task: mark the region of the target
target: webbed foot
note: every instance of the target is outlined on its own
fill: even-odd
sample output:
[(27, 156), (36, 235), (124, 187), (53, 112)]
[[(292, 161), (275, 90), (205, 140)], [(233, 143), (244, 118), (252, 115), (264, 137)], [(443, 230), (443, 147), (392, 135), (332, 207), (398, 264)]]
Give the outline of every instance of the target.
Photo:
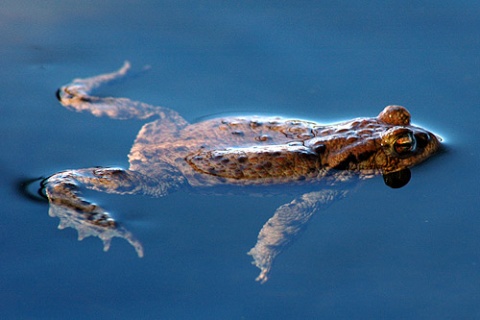
[(105, 252), (109, 249), (112, 237), (119, 237), (128, 241), (135, 249), (139, 257), (143, 257), (144, 254), (142, 244), (135, 238), (133, 234), (115, 221), (107, 211), (90, 201), (81, 197), (80, 187), (83, 186), (95, 190), (119, 193), (123, 194), (128, 193), (138, 193), (142, 191), (142, 177), (131, 171), (114, 168), (93, 168), (89, 169), (73, 170), (58, 173), (44, 180), (42, 184), (50, 203), (49, 215), (60, 219), (59, 229), (63, 229), (67, 227), (72, 227), (78, 231), (78, 239), (81, 240), (90, 236), (95, 236), (100, 238), (103, 242)]
[(69, 227), (76, 229), (78, 232), (78, 240), (82, 240), (87, 237), (92, 236), (100, 238), (103, 242), (103, 247), (104, 251), (108, 251), (110, 247), (112, 238), (117, 237), (127, 240), (134, 248), (137, 254), (140, 258), (144, 256), (143, 245), (134, 236), (133, 234), (123, 227), (118, 225), (110, 215), (99, 207), (94, 205), (95, 210), (91, 212), (87, 212), (70, 207), (57, 204), (51, 203), (49, 211), (49, 215), (52, 217), (58, 217), (60, 221), (58, 228), (63, 229)]

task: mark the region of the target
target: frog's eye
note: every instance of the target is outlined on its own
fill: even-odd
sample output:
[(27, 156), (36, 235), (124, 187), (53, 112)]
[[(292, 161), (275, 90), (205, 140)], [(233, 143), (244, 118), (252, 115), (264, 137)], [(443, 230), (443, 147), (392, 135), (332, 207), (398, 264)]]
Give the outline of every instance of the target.
[(398, 137), (393, 143), (393, 151), (400, 156), (407, 155), (416, 150), (416, 140), (412, 132), (407, 132), (398, 136)]
[(395, 127), (387, 131), (382, 138), (382, 145), (385, 149), (391, 156), (395, 156), (403, 158), (409, 156), (417, 151), (417, 140), (413, 132), (406, 128), (399, 127)]

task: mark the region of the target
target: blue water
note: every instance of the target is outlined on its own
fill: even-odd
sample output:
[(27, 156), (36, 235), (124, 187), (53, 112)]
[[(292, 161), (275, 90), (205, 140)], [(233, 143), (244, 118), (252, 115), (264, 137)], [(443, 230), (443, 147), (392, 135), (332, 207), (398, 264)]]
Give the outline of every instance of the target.
[[(0, 162), (2, 207), (0, 229), (0, 311), (2, 319), (38, 318), (105, 319), (279, 319), (306, 318), (409, 319), (480, 318), (480, 249), (479, 180), (480, 24), (480, 6), (477, 1), (428, 1), (421, 4), (408, 1), (351, 1), (346, 3), (302, 1), (250, 1), (231, 3), (212, 1), (5, 1), (0, 10), (0, 96)], [(137, 71), (150, 64), (151, 69), (100, 90), (101, 95), (123, 96), (176, 109), (190, 121), (220, 113), (262, 113), (326, 121), (376, 115), (388, 104), (403, 104), (410, 110), (414, 122), (444, 136), (447, 149), (437, 157), (413, 170), (411, 183), (399, 190), (388, 189), (379, 178), (365, 182), (350, 196), (317, 215), (301, 238), (276, 260), (270, 279), (264, 286), (254, 281), (258, 271), (245, 253), (254, 245), (258, 231), (278, 206), (291, 200), (288, 196), (266, 197), (197, 195), (181, 191), (159, 200), (138, 196), (94, 195), (142, 240), (146, 256), (139, 260), (127, 242), (115, 239), (109, 252), (104, 254), (99, 240), (90, 238), (79, 242), (73, 229), (57, 230), (58, 219), (49, 218), (47, 203), (30, 199), (20, 192), (22, 181), (48, 175), (63, 169), (118, 165), (128, 167), (127, 155), (142, 121), (116, 121), (63, 110), (54, 95), (57, 88), (75, 78), (115, 70), (128, 58)]]

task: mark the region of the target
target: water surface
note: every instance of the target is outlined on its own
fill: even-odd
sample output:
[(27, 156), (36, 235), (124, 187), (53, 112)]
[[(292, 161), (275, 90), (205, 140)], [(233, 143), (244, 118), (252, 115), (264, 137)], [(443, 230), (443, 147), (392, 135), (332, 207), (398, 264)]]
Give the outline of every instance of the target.
[[(235, 5), (212, 1), (61, 1), (6, 1), (0, 10), (1, 42), (0, 109), (2, 222), (0, 226), (0, 306), (3, 318), (160, 318), (164, 319), (215, 318), (390, 318), (474, 318), (480, 316), (480, 246), (478, 167), (480, 79), (480, 7), (476, 1), (426, 2), (420, 5), (402, 1), (333, 3), (250, 1)], [(116, 70), (127, 58), (138, 71), (148, 64), (151, 69), (100, 90), (101, 95), (123, 96), (176, 109), (190, 121), (220, 113), (256, 113), (290, 116), (327, 122), (361, 116), (375, 116), (388, 104), (404, 104), (412, 114), (412, 121), (444, 136), (447, 147), (444, 153), (412, 171), (412, 181), (403, 189), (391, 190), (379, 179), (367, 181), (346, 199), (333, 205), (325, 214), (318, 214), (300, 239), (276, 260), (269, 282), (262, 286), (253, 280), (258, 273), (246, 253), (255, 242), (258, 230), (279, 205), (291, 200), (288, 196), (268, 197), (194, 195), (181, 191), (160, 200), (134, 196), (94, 195), (142, 240), (147, 256), (140, 260), (126, 242), (114, 239), (111, 250), (104, 254), (99, 240), (90, 238), (78, 243), (74, 230), (57, 230), (58, 220), (48, 217), (48, 204), (26, 198), (18, 189), (22, 181), (48, 175), (63, 169), (113, 165), (128, 166), (126, 157), (142, 121), (116, 121), (62, 110), (54, 95), (57, 88), (75, 78)]]

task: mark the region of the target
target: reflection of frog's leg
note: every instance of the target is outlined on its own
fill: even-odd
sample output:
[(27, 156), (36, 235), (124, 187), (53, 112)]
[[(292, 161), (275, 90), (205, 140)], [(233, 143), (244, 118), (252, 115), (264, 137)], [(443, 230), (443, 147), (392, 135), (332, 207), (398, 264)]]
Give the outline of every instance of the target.
[(70, 83), (60, 88), (56, 94), (63, 106), (80, 112), (87, 111), (96, 116), (106, 116), (116, 119), (146, 119), (154, 116), (158, 116), (163, 119), (167, 118), (178, 124), (178, 128), (188, 124), (177, 112), (164, 107), (148, 105), (148, 104), (124, 98), (117, 98), (109, 97), (103, 98), (90, 95), (92, 90), (102, 85), (111, 81), (125, 76), (130, 68), (130, 62), (125, 62), (123, 66), (118, 71), (89, 78), (83, 79), (75, 79)]
[(109, 213), (99, 206), (83, 198), (80, 191), (82, 187), (99, 191), (122, 194), (133, 194), (140, 193), (155, 196), (160, 196), (166, 193), (172, 186), (159, 184), (157, 180), (132, 171), (114, 168), (91, 168), (66, 171), (55, 174), (44, 181), (43, 185), (50, 202), (50, 216), (57, 216), (61, 220), (59, 228), (71, 227), (77, 229), (80, 240), (89, 236), (97, 236), (103, 240), (105, 252), (109, 249), (111, 238), (118, 237), (126, 239), (135, 249), (141, 258), (143, 255), (143, 248), (139, 241), (127, 230), (116, 223)]
[(268, 280), (268, 275), (275, 257), (282, 252), (283, 249), (294, 240), (306, 226), (306, 224), (312, 216), (315, 211), (328, 207), (334, 200), (343, 198), (348, 191), (328, 190), (322, 190), (305, 194), (289, 203), (281, 206), (276, 211), (273, 217), (268, 220), (260, 231), (256, 245), (247, 253), (255, 259), (252, 263), (260, 269), (262, 273), (255, 279), (263, 283)]

